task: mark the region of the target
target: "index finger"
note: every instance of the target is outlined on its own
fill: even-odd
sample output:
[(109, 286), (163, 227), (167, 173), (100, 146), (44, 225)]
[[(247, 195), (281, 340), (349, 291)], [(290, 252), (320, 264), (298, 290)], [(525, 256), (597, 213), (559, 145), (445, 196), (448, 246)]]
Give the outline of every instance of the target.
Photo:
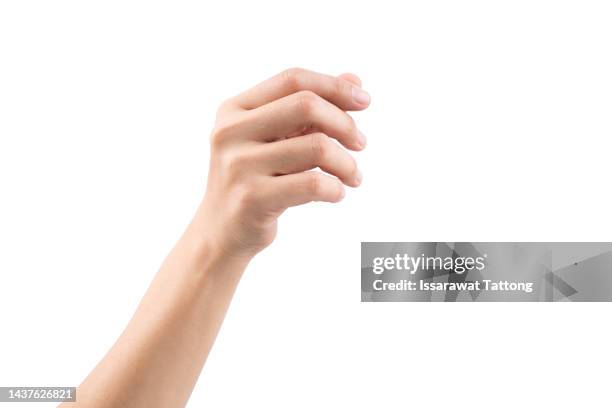
[(239, 106), (248, 110), (257, 108), (266, 104), (300, 91), (311, 91), (342, 109), (348, 111), (354, 111), (366, 109), (370, 102), (370, 95), (354, 83), (360, 79), (353, 75), (354, 82), (341, 77), (335, 77), (299, 68), (292, 68), (280, 73), (233, 98)]

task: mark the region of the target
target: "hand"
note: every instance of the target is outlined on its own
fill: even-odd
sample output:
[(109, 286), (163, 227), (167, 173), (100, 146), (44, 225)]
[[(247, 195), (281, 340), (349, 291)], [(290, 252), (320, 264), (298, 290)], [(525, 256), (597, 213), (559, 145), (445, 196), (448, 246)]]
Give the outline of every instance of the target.
[[(348, 73), (337, 78), (292, 68), (221, 104), (211, 140), (211, 158), (207, 191), (194, 219), (160, 268), (128, 326), (110, 351), (79, 387), (79, 402), (61, 405), (94, 408), (114, 406), (147, 407), (176, 407), (185, 405), (216, 337), (238, 282), (251, 257), (273, 241), (276, 231), (277, 217), (288, 207), (314, 201), (338, 202), (344, 195), (343, 184), (354, 187), (360, 185), (361, 177), (355, 161), (340, 145), (352, 150), (363, 150), (366, 141), (346, 111), (365, 109), (369, 103), (369, 95), (361, 90), (359, 78)], [(329, 175), (311, 170), (318, 167)]]
[[(361, 174), (354, 159), (344, 148), (356, 151), (365, 148), (365, 138), (346, 111), (366, 109), (371, 99), (361, 88), (360, 79), (350, 73), (335, 77), (300, 69), (290, 69), (221, 104), (218, 111), (216, 124), (211, 136), (211, 158), (206, 194), (198, 212), (207, 236), (215, 241), (215, 246), (227, 254), (252, 256), (272, 242), (276, 234), (278, 216), (289, 207), (315, 201), (338, 202), (345, 196), (344, 185), (356, 187), (361, 183)], [(318, 167), (329, 175), (316, 171), (308, 171)]]

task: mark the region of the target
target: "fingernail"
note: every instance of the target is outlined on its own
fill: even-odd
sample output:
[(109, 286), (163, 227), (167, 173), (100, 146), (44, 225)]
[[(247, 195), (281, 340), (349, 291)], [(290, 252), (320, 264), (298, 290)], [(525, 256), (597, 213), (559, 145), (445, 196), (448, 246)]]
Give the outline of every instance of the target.
[(352, 89), (352, 94), (353, 98), (358, 104), (363, 105), (368, 105), (370, 102), (370, 95), (365, 91), (360, 88), (354, 86)]
[(365, 135), (360, 131), (358, 131), (358, 135), (357, 140), (360, 147), (360, 148), (364, 148), (366, 145), (367, 140)]
[(361, 171), (359, 170), (357, 170), (357, 173), (355, 177), (355, 183), (357, 186), (360, 185), (363, 179), (363, 175)]

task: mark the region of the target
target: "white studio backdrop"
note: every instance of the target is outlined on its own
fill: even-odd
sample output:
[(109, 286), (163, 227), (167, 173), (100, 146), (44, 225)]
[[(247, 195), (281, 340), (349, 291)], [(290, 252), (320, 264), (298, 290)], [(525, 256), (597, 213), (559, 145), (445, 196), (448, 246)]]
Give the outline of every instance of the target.
[(606, 1), (527, 1), (309, 2), (2, 1), (0, 8), (0, 386), (76, 386), (118, 338), (159, 265), (189, 221), (203, 193), (208, 161), (208, 137), (219, 102), (293, 65), (335, 74), (350, 71), (360, 75), (373, 100), (370, 110), (354, 115), (369, 141), (368, 149), (357, 156), (364, 173), (364, 184), (338, 205), (316, 204), (288, 211), (282, 218), (278, 238), (248, 269), (189, 405), (219, 407), (261, 406), (442, 407), (534, 407), (609, 406), (610, 304), (360, 304), (360, 241), (612, 241), (610, 137), (612, 133), (612, 6)]

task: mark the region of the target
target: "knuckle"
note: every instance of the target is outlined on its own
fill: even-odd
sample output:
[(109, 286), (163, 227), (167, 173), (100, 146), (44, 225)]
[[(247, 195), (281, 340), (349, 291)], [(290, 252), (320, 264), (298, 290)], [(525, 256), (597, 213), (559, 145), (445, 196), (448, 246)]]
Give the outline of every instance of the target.
[(351, 116), (347, 114), (346, 116), (347, 118), (346, 126), (345, 130), (346, 134), (351, 136), (353, 137), (357, 135), (358, 130), (357, 125), (355, 121)]
[(313, 159), (315, 163), (319, 163), (323, 161), (328, 153), (330, 140), (325, 134), (321, 133), (314, 133), (310, 135), (311, 141), (311, 147)]
[(351, 85), (346, 81), (339, 78), (334, 78), (333, 92), (335, 93), (335, 96), (340, 97), (349, 97), (351, 92)]
[(211, 145), (214, 147), (219, 147), (226, 143), (225, 142), (230, 140), (234, 138), (234, 135), (240, 133), (241, 126), (244, 125), (239, 118), (232, 117), (228, 118), (220, 118), (218, 117), (214, 128), (211, 134), (210, 139)]
[(218, 117), (222, 116), (233, 107), (233, 103), (234, 103), (232, 99), (227, 99), (223, 101), (222, 101), (218, 107), (216, 112), (217, 116)]
[(349, 171), (351, 175), (356, 175), (358, 172), (358, 166), (357, 162), (354, 157), (350, 156), (350, 165)]
[(230, 177), (235, 177), (240, 178), (246, 169), (248, 169), (251, 161), (251, 159), (248, 153), (241, 151), (234, 151), (229, 152), (225, 153), (225, 157), (224, 164), (225, 170)]
[(280, 75), (281, 79), (285, 85), (292, 90), (296, 91), (300, 88), (301, 78), (303, 77), (305, 70), (301, 68), (297, 67), (293, 67), (285, 70)]
[(313, 172), (309, 174), (308, 181), (308, 192), (309, 192), (311, 196), (316, 197), (320, 194), (322, 185), (322, 175), (317, 172)]
[(210, 141), (213, 147), (219, 147), (223, 145), (227, 141), (231, 139), (235, 131), (236, 125), (235, 123), (228, 121), (219, 121), (215, 126), (211, 134)]
[(229, 136), (230, 130), (230, 126), (225, 123), (221, 123), (216, 125), (212, 132), (210, 136), (210, 142), (213, 147), (219, 147), (225, 139), (226, 140)]
[(297, 95), (297, 101), (298, 109), (301, 113), (305, 115), (310, 115), (317, 107), (320, 101), (318, 95), (311, 91), (300, 91)]

